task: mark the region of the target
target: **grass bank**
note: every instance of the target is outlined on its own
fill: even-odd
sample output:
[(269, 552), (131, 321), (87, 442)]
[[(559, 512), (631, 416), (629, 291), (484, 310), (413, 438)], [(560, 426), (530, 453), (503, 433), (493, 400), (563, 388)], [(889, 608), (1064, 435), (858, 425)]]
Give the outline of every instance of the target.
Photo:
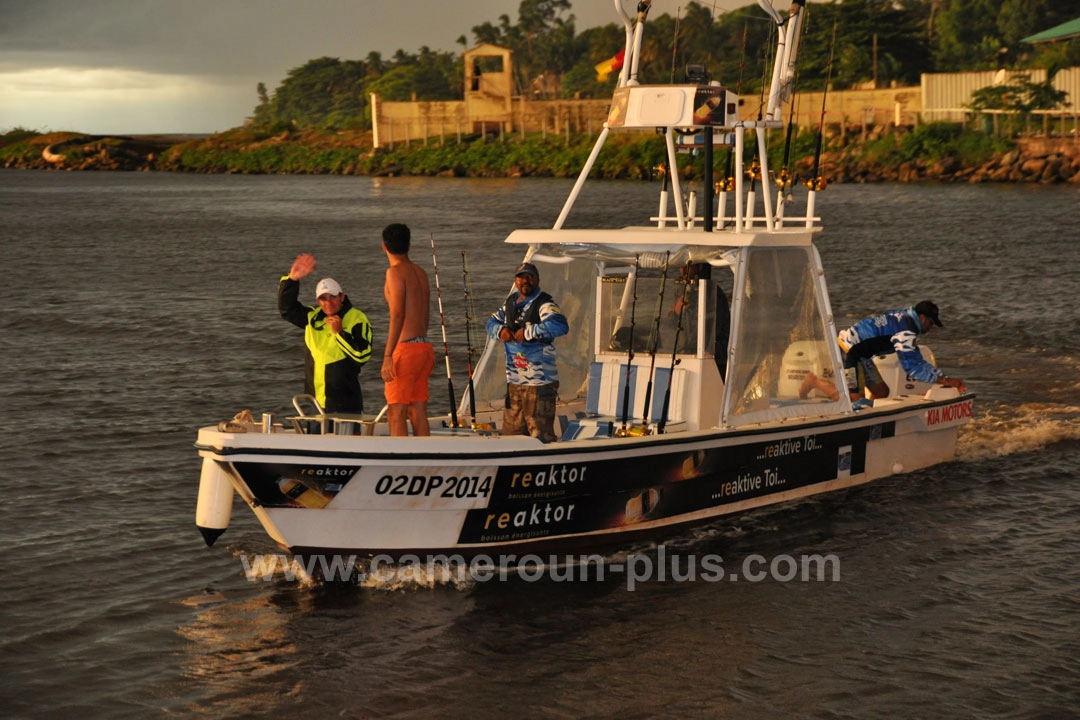
[[(19, 129), (0, 136), (0, 166), (86, 170), (150, 170), (203, 173), (390, 175), (478, 177), (574, 177), (587, 160), (596, 139), (592, 136), (518, 135), (437, 139), (374, 151), (370, 133), (305, 131), (270, 134), (244, 128), (197, 139), (88, 137), (73, 133), (42, 134)], [(947, 123), (935, 123), (896, 133), (846, 137), (834, 128), (821, 137), (814, 130), (797, 133), (788, 143), (786, 133), (774, 132), (768, 148), (771, 167), (803, 180), (816, 174), (831, 182), (1003, 181), (1080, 182), (1080, 156), (1067, 150), (1044, 150), (1037, 158), (1024, 144)], [(612, 179), (647, 179), (655, 177), (666, 156), (663, 137), (654, 133), (613, 133), (594, 164), (593, 177)], [(679, 174), (685, 179), (700, 179), (704, 170), (702, 153), (679, 154)], [(727, 148), (716, 148), (714, 176), (719, 179), (731, 173)], [(50, 148), (51, 161), (43, 158), (44, 149)], [(749, 149), (753, 150), (753, 134), (748, 134)], [(1035, 172), (1031, 160), (1042, 160)]]

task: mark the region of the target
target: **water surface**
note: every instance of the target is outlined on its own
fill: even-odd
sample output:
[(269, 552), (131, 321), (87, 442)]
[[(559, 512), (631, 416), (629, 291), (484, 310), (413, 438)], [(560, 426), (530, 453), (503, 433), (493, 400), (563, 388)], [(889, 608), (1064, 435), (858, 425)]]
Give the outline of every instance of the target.
[[(0, 243), (5, 257), (4, 372), (2, 538), (10, 552), (0, 640), (0, 708), (11, 718), (276, 717), (958, 717), (1057, 718), (1080, 714), (1080, 552), (1074, 535), (1080, 519), (1080, 321), (1074, 300), (1080, 293), (1080, 194), (1075, 187), (832, 185), (817, 201), (827, 229), (819, 240), (839, 324), (929, 297), (941, 306), (945, 327), (927, 337), (942, 365), (978, 395), (976, 419), (962, 434), (957, 462), (833, 494), (729, 518), (666, 542), (667, 552), (718, 556), (734, 571), (748, 558), (832, 554), (842, 562), (839, 581), (640, 582), (629, 592), (625, 576), (590, 582), (397, 583), (363, 587), (246, 580), (240, 557), (277, 551), (249, 511), (238, 503), (231, 527), (214, 548), (205, 548), (193, 522), (199, 469), (194, 430), (242, 410), (286, 412), (302, 381), (302, 335), (275, 313), (275, 285), (298, 252), (311, 252), (371, 318), (379, 338), (386, 328), (380, 228), (403, 221), (414, 229), (414, 260), (430, 263), (430, 235), (436, 239), (455, 373), (465, 374), (461, 249), (468, 250), (477, 309), (485, 315), (503, 298), (520, 251), (501, 244), (514, 227), (550, 227), (571, 184), (567, 181), (211, 176), (0, 171)], [(611, 182), (587, 188), (569, 226), (599, 226), (616, 210), (619, 224), (641, 223), (655, 211), (656, 185)], [(380, 399), (378, 372), (364, 371), (365, 394)], [(440, 379), (434, 378), (433, 406), (445, 411)], [(656, 547), (627, 548), (656, 558)]]

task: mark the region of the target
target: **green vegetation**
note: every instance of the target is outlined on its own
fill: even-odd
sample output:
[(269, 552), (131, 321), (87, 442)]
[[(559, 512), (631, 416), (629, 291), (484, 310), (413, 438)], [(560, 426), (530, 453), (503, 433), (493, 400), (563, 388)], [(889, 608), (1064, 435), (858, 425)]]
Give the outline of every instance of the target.
[[(583, 134), (570, 137), (533, 135), (523, 138), (509, 135), (505, 141), (470, 138), (459, 144), (452, 139), (441, 145), (435, 141), (372, 151), (369, 134), (309, 132), (258, 140), (247, 130), (207, 141), (192, 142), (172, 148), (160, 161), (159, 169), (193, 172), (336, 174), (496, 177), (509, 176), (548, 177), (575, 177), (593, 148), (594, 138)], [(841, 153), (852, 162), (869, 162), (885, 169), (916, 160), (935, 161), (945, 159), (973, 168), (1013, 148), (1010, 141), (948, 123), (932, 123), (903, 134), (889, 135), (859, 143), (834, 138), (825, 142), (824, 153)], [(656, 176), (666, 157), (663, 138), (650, 133), (612, 135), (596, 160), (592, 176), (607, 179), (648, 179)], [(810, 167), (817, 148), (818, 132), (806, 129), (793, 137), (789, 148), (783, 135), (773, 134), (768, 149), (771, 165), (779, 171), (787, 154), (787, 168)], [(680, 154), (680, 176), (699, 179), (704, 173), (703, 154)], [(728, 150), (717, 148), (714, 159), (714, 175), (718, 178), (727, 174)]]
[(975, 167), (990, 160), (994, 155), (1003, 153), (1012, 147), (1012, 143), (1007, 140), (984, 133), (967, 130), (955, 123), (937, 122), (916, 127), (913, 132), (900, 136), (887, 136), (861, 146), (857, 155), (861, 159), (873, 161), (884, 166), (894, 166), (918, 160), (939, 161), (947, 159), (954, 160), (966, 167)]
[[(257, 140), (249, 131), (238, 131), (206, 141), (195, 141), (176, 146), (163, 155), (158, 167), (169, 170), (210, 173), (397, 174), (423, 176), (504, 176), (569, 177), (577, 174), (592, 149), (594, 138), (584, 135), (571, 137), (531, 135), (523, 139), (515, 136), (503, 142), (471, 138), (459, 144), (452, 140), (443, 145), (435, 141), (372, 151), (370, 135), (355, 133), (330, 133), (311, 131)], [(609, 178), (648, 178), (664, 157), (663, 139), (651, 134), (614, 137), (598, 157), (595, 176)]]
[(17, 127), (0, 135), (0, 166), (10, 166), (26, 163), (41, 157), (42, 146), (34, 145), (31, 141), (41, 136), (38, 131)]
[[(512, 135), (499, 140), (477, 136), (455, 139), (372, 151), (370, 133), (355, 131), (304, 131), (269, 135), (246, 128), (169, 146), (167, 139), (99, 137), (65, 133), (42, 135), (27, 130), (0, 135), (0, 167), (90, 170), (151, 170), (202, 173), (385, 175), (477, 177), (576, 177), (592, 149), (595, 138), (584, 133), (570, 136)], [(822, 175), (831, 182), (849, 182), (950, 180), (997, 181), (1080, 182), (1080, 164), (1056, 155), (1051, 166), (1025, 164), (1025, 145), (950, 123), (934, 123), (900, 135), (872, 136), (863, 141), (837, 134), (825, 139), (817, 169), (818, 132), (806, 130), (793, 136), (789, 145), (785, 134), (772, 133), (767, 150), (778, 182), (799, 181)], [(598, 156), (591, 176), (604, 179), (656, 179), (666, 158), (663, 138), (652, 133), (613, 134)], [(704, 158), (701, 152), (678, 155), (678, 174), (686, 180), (704, 177)], [(717, 182), (732, 175), (729, 150), (716, 148), (713, 176)], [(51, 144), (62, 159), (45, 162), (40, 151)], [(1032, 157), (1046, 158), (1055, 151), (1039, 150)]]
[(986, 111), (1002, 111), (1007, 133), (1011, 134), (1030, 122), (1034, 110), (1053, 110), (1066, 105), (1067, 93), (1052, 87), (1052, 72), (1046, 82), (1034, 82), (1029, 77), (1021, 75), (1015, 77), (1007, 84), (983, 87), (973, 92), (970, 106), (977, 118), (981, 118), (986, 125), (990, 125), (990, 116)]

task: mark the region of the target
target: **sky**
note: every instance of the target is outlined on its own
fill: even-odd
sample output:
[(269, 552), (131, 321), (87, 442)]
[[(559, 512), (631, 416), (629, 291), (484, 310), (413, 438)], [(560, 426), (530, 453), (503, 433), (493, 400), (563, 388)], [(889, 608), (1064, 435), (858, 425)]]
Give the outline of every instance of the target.
[[(389, 58), (399, 49), (415, 54), (423, 45), (435, 51), (462, 52), (457, 40), (463, 34), (473, 44), (471, 28), (506, 14), (516, 24), (520, 0), (193, 0), (0, 0), (0, 134), (17, 127), (45, 132), (68, 130), (93, 134), (214, 133), (242, 125), (257, 104), (256, 83), (263, 82), (271, 93), (291, 70), (321, 56), (360, 61), (374, 50)], [(571, 0), (577, 31), (618, 21), (613, 0)], [(653, 0), (651, 15), (676, 15), (688, 0)], [(718, 13), (751, 4), (753, 0), (698, 0)], [(629, 14), (634, 12), (635, 0), (622, 0)]]

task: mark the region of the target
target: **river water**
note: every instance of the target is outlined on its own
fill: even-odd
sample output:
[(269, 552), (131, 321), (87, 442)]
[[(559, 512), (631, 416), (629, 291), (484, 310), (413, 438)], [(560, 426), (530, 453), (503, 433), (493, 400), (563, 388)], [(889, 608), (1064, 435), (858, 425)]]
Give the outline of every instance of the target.
[[(827, 229), (819, 240), (839, 324), (930, 297), (941, 306), (944, 325), (927, 339), (950, 375), (962, 376), (979, 399), (954, 463), (829, 495), (729, 518), (667, 542), (667, 552), (718, 556), (734, 572), (750, 560), (835, 555), (840, 577), (679, 582), (655, 577), (630, 585), (623, 575), (588, 581), (408, 582), (305, 585), (285, 578), (247, 580), (242, 559), (276, 551), (250, 512), (238, 503), (231, 527), (214, 548), (205, 548), (193, 522), (200, 461), (192, 447), (196, 429), (247, 409), (285, 413), (302, 382), (301, 334), (275, 313), (275, 284), (299, 251), (316, 254), (319, 275), (333, 275), (384, 334), (382, 226), (400, 220), (414, 228), (414, 259), (428, 265), (434, 233), (455, 373), (465, 374), (462, 250), (467, 250), (476, 305), (484, 316), (503, 298), (520, 253), (501, 244), (513, 227), (550, 227), (571, 184), (560, 180), (395, 179), (0, 171), (0, 243), (4, 259), (2, 423), (2, 534), (9, 574), (0, 601), (0, 706), (6, 718), (285, 717), (391, 717), (1058, 718), (1080, 714), (1080, 466), (1080, 190), (1074, 187), (993, 186), (832, 186), (817, 201)], [(655, 185), (610, 182), (588, 188), (568, 226), (642, 222), (655, 211)], [(382, 404), (378, 372), (364, 371), (368, 406)], [(433, 406), (444, 411), (442, 384), (434, 377)]]

